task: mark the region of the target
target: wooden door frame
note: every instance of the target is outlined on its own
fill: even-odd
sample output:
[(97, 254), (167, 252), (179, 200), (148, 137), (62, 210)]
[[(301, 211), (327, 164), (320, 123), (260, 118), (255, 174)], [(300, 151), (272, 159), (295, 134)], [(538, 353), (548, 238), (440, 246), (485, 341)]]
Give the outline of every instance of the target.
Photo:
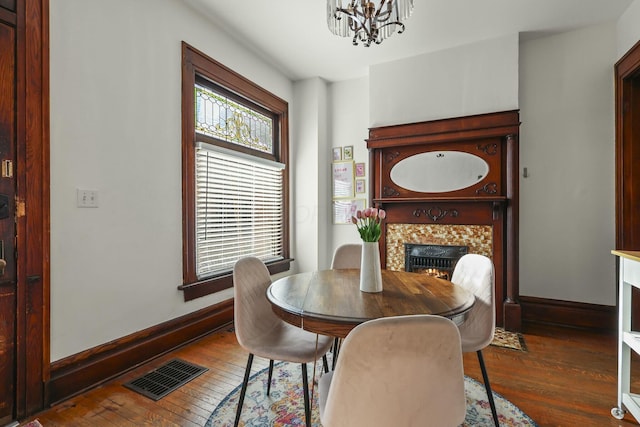
[(50, 165), (49, 142), (50, 137), (49, 118), (49, 0), (23, 0), (17, 2), (16, 109), (16, 216), (17, 279), (16, 376), (16, 418), (21, 419), (44, 409), (47, 400), (45, 392), (50, 370), (50, 236)]
[(616, 249), (638, 250), (640, 247), (630, 247), (639, 244), (629, 240), (629, 231), (633, 226), (633, 217), (635, 212), (631, 209), (628, 202), (631, 189), (627, 167), (631, 168), (627, 163), (633, 160), (633, 152), (632, 147), (635, 138), (636, 141), (636, 151), (640, 156), (640, 130), (632, 126), (633, 116), (640, 117), (640, 111), (631, 111), (632, 105), (626, 99), (631, 89), (630, 85), (631, 79), (640, 79), (640, 40), (615, 64), (615, 149), (616, 167), (615, 178), (616, 188), (615, 192), (616, 204)]
[[(615, 64), (615, 174), (616, 250), (640, 250), (640, 219), (636, 214), (640, 206), (636, 201), (640, 194), (640, 172), (636, 172), (634, 167), (640, 160), (640, 124), (638, 120), (640, 116), (640, 110), (637, 99), (633, 102), (634, 97), (640, 98), (640, 40)], [(632, 326), (637, 330), (640, 320), (640, 292), (634, 288), (632, 294)], [(616, 283), (619, 283), (619, 271), (616, 265)], [(618, 297), (621, 290), (617, 288)]]

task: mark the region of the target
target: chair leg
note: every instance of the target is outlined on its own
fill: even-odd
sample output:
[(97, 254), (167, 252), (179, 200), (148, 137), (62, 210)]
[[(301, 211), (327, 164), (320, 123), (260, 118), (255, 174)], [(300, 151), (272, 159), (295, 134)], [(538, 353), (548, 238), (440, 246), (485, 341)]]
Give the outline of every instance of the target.
[(478, 358), (482, 373), (486, 391), (491, 409), (494, 422), (496, 427), (499, 427), (499, 421), (491, 389), (490, 384), (483, 357), (481, 349), (477, 351)]
[(267, 396), (269, 396), (271, 384), (272, 382), (272, 377), (274, 365), (274, 361), (272, 360), (270, 360), (269, 365), (268, 375), (267, 392), (266, 391)]
[(322, 357), (324, 373), (328, 373), (329, 371), (329, 369), (328, 362), (326, 354)]
[(305, 419), (306, 427), (311, 427), (311, 414), (309, 394), (307, 367), (306, 363), (301, 363), (302, 369), (303, 389), (304, 397)]
[(234, 427), (238, 426), (242, 409), (244, 399), (247, 387), (254, 355), (250, 352), (248, 359), (244, 377), (240, 395), (234, 425)]
[(335, 337), (334, 342), (332, 346), (332, 351), (333, 355), (332, 360), (332, 370), (335, 370), (337, 357), (338, 356), (339, 346), (339, 338)]

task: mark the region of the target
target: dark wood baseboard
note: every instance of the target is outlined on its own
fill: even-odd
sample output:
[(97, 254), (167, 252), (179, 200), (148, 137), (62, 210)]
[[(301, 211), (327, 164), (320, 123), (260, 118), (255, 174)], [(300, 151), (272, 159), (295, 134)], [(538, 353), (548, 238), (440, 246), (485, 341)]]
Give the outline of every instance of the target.
[(51, 377), (46, 386), (47, 404), (52, 405), (93, 387), (168, 352), (221, 328), (228, 326), (233, 322), (233, 300), (228, 300), (223, 302), (118, 339), (57, 361), (51, 364)]
[(617, 310), (616, 306), (609, 306), (585, 303), (556, 300), (533, 297), (520, 296), (519, 301), (522, 312), (522, 321), (528, 323), (539, 323), (560, 325), (581, 328), (585, 328), (596, 331), (615, 331), (617, 328)]

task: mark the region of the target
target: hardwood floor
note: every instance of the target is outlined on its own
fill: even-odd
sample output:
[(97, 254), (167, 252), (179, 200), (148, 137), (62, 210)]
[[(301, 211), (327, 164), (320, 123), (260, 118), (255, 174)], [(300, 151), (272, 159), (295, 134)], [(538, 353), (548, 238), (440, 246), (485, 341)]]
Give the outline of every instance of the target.
[[(211, 334), (197, 342), (175, 351), (137, 368), (101, 386), (62, 403), (35, 416), (45, 427), (58, 426), (203, 426), (210, 414), (220, 401), (242, 381), (247, 355), (237, 344), (234, 333), (227, 330)], [(610, 416), (610, 409), (616, 404), (617, 350), (615, 336), (559, 327), (525, 325), (525, 339), (528, 351), (524, 352), (490, 346), (483, 353), (493, 389), (518, 406), (541, 426), (638, 426), (637, 422), (629, 414), (621, 422)], [(210, 369), (189, 383), (156, 402), (126, 388), (121, 385), (159, 366), (175, 356)], [(465, 374), (481, 381), (481, 374), (475, 354), (465, 354)], [(267, 361), (255, 358), (253, 373), (267, 366)], [(640, 381), (633, 382), (640, 390)]]

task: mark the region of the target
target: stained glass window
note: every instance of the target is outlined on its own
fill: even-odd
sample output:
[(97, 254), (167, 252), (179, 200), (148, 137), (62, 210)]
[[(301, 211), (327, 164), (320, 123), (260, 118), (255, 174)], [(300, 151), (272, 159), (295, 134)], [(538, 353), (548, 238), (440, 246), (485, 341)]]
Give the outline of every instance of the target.
[(236, 144), (251, 148), (269, 154), (273, 154), (273, 119), (255, 110), (246, 107), (221, 94), (214, 92), (207, 88), (195, 85), (195, 122), (196, 132)]

